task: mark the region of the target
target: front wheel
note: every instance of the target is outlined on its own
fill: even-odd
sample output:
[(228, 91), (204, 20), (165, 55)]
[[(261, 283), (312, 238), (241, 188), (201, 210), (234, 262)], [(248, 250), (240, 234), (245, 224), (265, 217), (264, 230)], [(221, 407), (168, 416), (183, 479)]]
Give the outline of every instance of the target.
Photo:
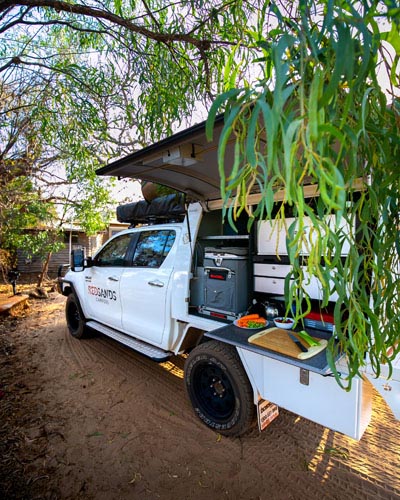
[(72, 292), (67, 298), (66, 307), (66, 320), (68, 329), (72, 336), (76, 338), (83, 338), (86, 332), (86, 327), (85, 320), (81, 311), (80, 306), (78, 300)]
[(255, 420), (255, 409), (252, 388), (236, 351), (234, 347), (215, 341), (210, 341), (196, 347), (187, 358), (185, 365), (185, 382), (187, 391), (196, 414), (207, 426), (226, 436), (238, 436), (246, 432), (253, 424)]

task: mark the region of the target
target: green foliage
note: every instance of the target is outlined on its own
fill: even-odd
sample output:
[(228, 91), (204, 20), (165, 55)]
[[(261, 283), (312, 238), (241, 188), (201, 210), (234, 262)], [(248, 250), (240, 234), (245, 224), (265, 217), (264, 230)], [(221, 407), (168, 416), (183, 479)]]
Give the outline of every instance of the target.
[(100, 165), (96, 149), (91, 143), (93, 134), (103, 130), (105, 125), (101, 117), (101, 108), (97, 106), (93, 98), (84, 99), (74, 93), (69, 79), (61, 76), (40, 75), (27, 81), (22, 76), (14, 86), (1, 81), (0, 142), (2, 148), (0, 152), (0, 245), (14, 253), (19, 248), (24, 248), (27, 254), (44, 257), (49, 253), (59, 250), (64, 245), (60, 229), (64, 223), (82, 217), (82, 226), (91, 234), (104, 228), (109, 216), (110, 193), (106, 183), (95, 177), (95, 171)]
[[(50, 224), (56, 229), (66, 222), (77, 221), (90, 234), (103, 228), (110, 215), (110, 182), (95, 177), (95, 171), (107, 161), (132, 152), (134, 148), (165, 136), (195, 113), (199, 102), (206, 104), (222, 87), (221, 75), (231, 44), (242, 44), (246, 37), (245, 25), (237, 21), (251, 15), (256, 7), (242, 2), (222, 2), (217, 5), (201, 2), (185, 1), (178, 4), (156, 0), (123, 2), (119, 0), (105, 0), (101, 5), (75, 2), (56, 2), (46, 7), (33, 4), (28, 7), (10, 3), (7, 9), (0, 5), (0, 167), (9, 175), (23, 175), (33, 183), (30, 201), (16, 184), (9, 199), (25, 198), (25, 217), (21, 216), (18, 203), (8, 208), (6, 199), (0, 197), (0, 203), (6, 206), (2, 238), (13, 247), (28, 244), (20, 239), (23, 228), (50, 222), (45, 213), (33, 215), (37, 207), (53, 206), (56, 210)], [(23, 172), (9, 170), (11, 163), (24, 164)], [(19, 221), (12, 225), (6, 225), (9, 210), (13, 209), (12, 218)], [(31, 246), (38, 248), (32, 239)], [(43, 242), (43, 250), (49, 247)]]
[[(333, 292), (338, 294), (334, 312), (337, 340), (331, 339), (328, 350), (328, 362), (339, 384), (348, 388), (369, 357), (376, 375), (380, 374), (380, 363), (387, 363), (390, 368), (395, 355), (400, 351), (399, 204), (400, 143), (398, 129), (400, 117), (398, 97), (389, 103), (377, 80), (378, 59), (382, 58), (394, 84), (399, 91), (398, 72), (395, 79), (390, 59), (382, 45), (382, 40), (388, 41), (396, 49), (399, 38), (398, 29), (399, 12), (395, 9), (387, 10), (384, 2), (326, 1), (312, 2), (303, 0), (291, 8), (290, 18), (282, 4), (274, 3), (266, 7), (269, 19), (273, 18), (274, 29), (267, 33), (264, 24), (252, 35), (262, 54), (257, 60), (264, 64), (264, 72), (255, 85), (229, 89), (215, 101), (208, 118), (207, 129), (210, 136), (216, 113), (225, 108), (225, 124), (219, 144), (219, 167), (222, 181), (221, 188), (227, 217), (233, 224), (242, 211), (247, 209), (247, 198), (255, 186), (264, 196), (250, 216), (250, 223), (259, 218), (272, 218), (273, 192), (283, 188), (285, 194), (277, 217), (283, 221), (289, 208), (297, 218), (299, 226), (288, 228), (288, 251), (293, 270), (286, 283), (288, 311), (295, 307), (297, 320), (301, 321), (310, 310), (311, 304), (305, 288), (311, 275), (316, 277), (324, 287), (321, 307), (326, 307)], [(336, 370), (335, 361), (338, 352), (346, 353), (349, 374), (346, 382)], [(316, 185), (319, 195), (314, 208), (308, 203), (303, 189), (305, 184)], [(233, 165), (226, 165), (224, 156), (227, 140), (235, 139), (235, 160)], [(390, 35), (380, 33), (377, 21), (381, 17), (391, 24)], [(302, 256), (302, 247), (309, 245), (309, 258), (305, 261)], [(345, 247), (349, 247), (348, 255), (340, 257)]]
[[(185, 119), (192, 116), (200, 102), (207, 104), (211, 97), (222, 90), (222, 72), (226, 61), (230, 56), (230, 46), (238, 45), (237, 51), (243, 62), (241, 76), (245, 73), (244, 64), (251, 59), (251, 49), (243, 48), (248, 40), (247, 27), (243, 20), (252, 17), (258, 8), (258, 2), (195, 2), (187, 0), (177, 3), (160, 0), (127, 2), (106, 0), (100, 6), (77, 2), (70, 5), (57, 0), (45, 8), (32, 4), (31, 8), (9, 9), (0, 19), (0, 36), (2, 40), (0, 51), (0, 64), (5, 63), (3, 73), (15, 81), (29, 81), (36, 73), (57, 78), (57, 90), (50, 108), (63, 109), (63, 102), (57, 98), (63, 87), (66, 101), (75, 99), (77, 109), (87, 110), (87, 104), (101, 102), (114, 111), (107, 116), (108, 126), (102, 133), (109, 139), (109, 124), (126, 122), (134, 131), (136, 140), (145, 143), (166, 136)], [(18, 59), (18, 64), (13, 63), (13, 57)], [(45, 30), (40, 28), (46, 22)]]
[[(49, 251), (56, 251), (63, 246), (58, 239), (56, 231), (45, 231), (46, 227), (54, 217), (54, 207), (50, 204), (46, 204), (41, 200), (30, 179), (24, 176), (10, 180), (7, 184), (2, 186), (0, 212), (0, 218), (1, 238), (0, 243), (2, 248), (13, 253), (19, 248), (23, 248), (28, 255), (38, 255), (44, 257)], [(7, 199), (7, 203), (2, 202)]]

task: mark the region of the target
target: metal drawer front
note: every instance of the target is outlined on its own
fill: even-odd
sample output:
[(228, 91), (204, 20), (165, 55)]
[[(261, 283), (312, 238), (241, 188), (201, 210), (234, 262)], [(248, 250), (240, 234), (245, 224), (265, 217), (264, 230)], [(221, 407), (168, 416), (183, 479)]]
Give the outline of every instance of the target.
[(291, 265), (270, 264), (258, 263), (254, 263), (254, 275), (259, 276), (281, 277), (285, 278), (287, 274), (291, 271)]
[(255, 276), (254, 281), (254, 290), (258, 292), (273, 293), (273, 294), (284, 295), (284, 287), (285, 279), (280, 278), (264, 277)]

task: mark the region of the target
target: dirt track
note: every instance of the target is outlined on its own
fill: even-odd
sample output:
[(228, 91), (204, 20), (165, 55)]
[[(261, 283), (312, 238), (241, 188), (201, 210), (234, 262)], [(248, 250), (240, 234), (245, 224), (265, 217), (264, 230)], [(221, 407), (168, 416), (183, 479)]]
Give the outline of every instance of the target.
[(374, 396), (374, 412), (371, 425), (359, 443), (281, 409), (279, 418), (261, 435), (256, 429), (240, 439), (223, 438), (204, 427), (195, 417), (184, 390), (182, 377), (183, 359), (178, 357), (160, 366), (106, 337), (97, 336), (81, 341), (69, 337), (64, 320), (64, 297), (52, 293), (50, 300), (33, 302), (29, 316), (22, 319), (3, 321), (0, 330), (0, 424), (0, 497), (8, 499), (139, 499), (192, 500), (237, 499), (391, 499), (400, 498), (400, 427), (378, 394)]

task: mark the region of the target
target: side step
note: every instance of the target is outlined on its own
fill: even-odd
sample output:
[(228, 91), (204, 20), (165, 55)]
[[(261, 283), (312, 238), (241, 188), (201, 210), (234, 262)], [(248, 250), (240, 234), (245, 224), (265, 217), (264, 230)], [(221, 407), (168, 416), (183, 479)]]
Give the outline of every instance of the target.
[(163, 350), (159, 348), (113, 329), (95, 321), (87, 321), (86, 326), (114, 339), (115, 340), (135, 350), (157, 362), (162, 362), (168, 360), (173, 354), (172, 352)]

